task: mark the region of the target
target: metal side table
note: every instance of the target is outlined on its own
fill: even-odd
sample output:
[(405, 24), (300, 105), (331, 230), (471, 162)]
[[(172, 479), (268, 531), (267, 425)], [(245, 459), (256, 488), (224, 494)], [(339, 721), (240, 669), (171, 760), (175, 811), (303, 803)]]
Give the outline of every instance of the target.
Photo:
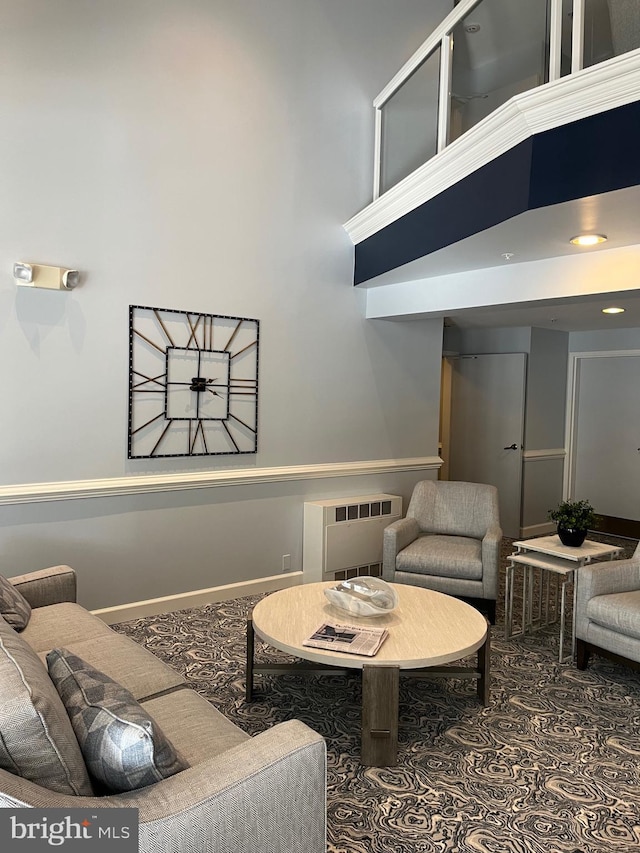
[[(516, 636), (513, 631), (514, 576), (517, 568), (523, 568), (522, 621), (520, 635), (549, 624), (550, 576), (555, 575), (560, 581), (560, 614), (559, 661), (564, 662), (564, 647), (566, 631), (566, 590), (569, 583), (573, 583), (572, 635), (571, 658), (575, 653), (575, 625), (578, 579), (578, 573), (581, 566), (603, 558), (612, 559), (620, 555), (622, 548), (586, 539), (582, 546), (576, 548), (562, 545), (557, 535), (514, 542), (515, 552), (509, 556), (506, 571), (505, 600), (505, 639)], [(540, 570), (540, 596), (537, 615), (534, 619), (534, 591), (536, 570)]]

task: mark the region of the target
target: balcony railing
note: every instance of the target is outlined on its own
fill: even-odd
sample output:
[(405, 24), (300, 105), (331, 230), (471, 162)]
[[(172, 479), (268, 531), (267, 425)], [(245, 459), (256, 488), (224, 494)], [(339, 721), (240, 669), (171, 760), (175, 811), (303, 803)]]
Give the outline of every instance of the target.
[(373, 195), (375, 199), (413, 172), (513, 96), (640, 47), (640, 0), (461, 0), (438, 29), (429, 37), (374, 101), (376, 120), (375, 166)]

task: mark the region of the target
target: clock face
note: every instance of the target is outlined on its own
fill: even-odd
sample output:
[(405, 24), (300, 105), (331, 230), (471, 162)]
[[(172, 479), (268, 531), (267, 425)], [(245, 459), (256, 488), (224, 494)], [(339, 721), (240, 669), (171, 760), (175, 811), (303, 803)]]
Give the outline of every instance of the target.
[(141, 458), (255, 453), (257, 449), (258, 369), (259, 321), (254, 319), (136, 306), (130, 306), (129, 323), (129, 409), (128, 458)]

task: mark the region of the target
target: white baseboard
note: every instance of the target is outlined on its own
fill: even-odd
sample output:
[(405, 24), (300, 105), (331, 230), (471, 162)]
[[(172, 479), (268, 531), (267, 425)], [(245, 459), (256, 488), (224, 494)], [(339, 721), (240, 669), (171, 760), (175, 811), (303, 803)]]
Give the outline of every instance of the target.
[(303, 575), (301, 571), (297, 571), (263, 578), (167, 596), (94, 610), (91, 612), (108, 624), (112, 624), (189, 608), (199, 607), (216, 602), (273, 591), (301, 584)]
[(521, 537), (522, 539), (548, 535), (556, 532), (557, 526), (554, 522), (546, 522), (540, 524), (527, 526), (521, 528)]

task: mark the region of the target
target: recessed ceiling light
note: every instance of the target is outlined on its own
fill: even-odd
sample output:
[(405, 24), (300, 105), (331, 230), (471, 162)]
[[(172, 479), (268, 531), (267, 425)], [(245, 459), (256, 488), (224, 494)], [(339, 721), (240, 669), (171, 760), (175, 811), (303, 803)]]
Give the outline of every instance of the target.
[(583, 247), (593, 246), (607, 241), (607, 236), (600, 234), (581, 234), (570, 239), (571, 244)]
[(616, 307), (610, 307), (602, 309), (602, 313), (609, 314), (617, 314), (624, 313), (625, 309), (624, 308)]

